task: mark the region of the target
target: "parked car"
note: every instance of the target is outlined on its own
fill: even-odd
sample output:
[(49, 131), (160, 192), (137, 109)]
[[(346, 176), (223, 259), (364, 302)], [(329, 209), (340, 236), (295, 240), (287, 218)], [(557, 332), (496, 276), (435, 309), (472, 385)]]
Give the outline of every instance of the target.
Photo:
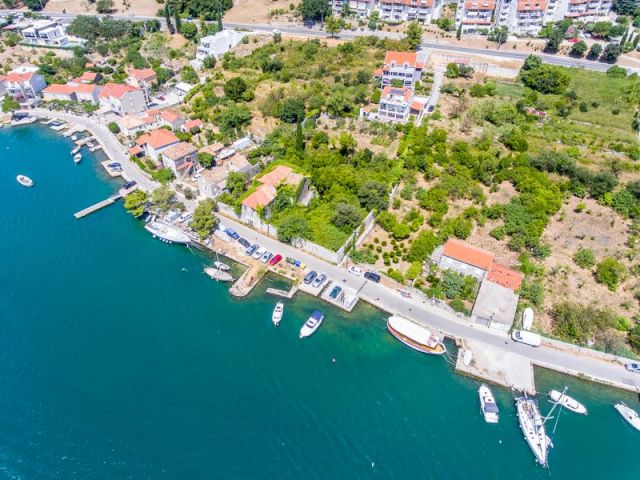
[(238, 240), (240, 237), (240, 235), (232, 229), (231, 228), (227, 228), (223, 231), (230, 237), (235, 240)]
[(265, 252), (266, 251), (264, 248), (260, 247), (252, 254), (252, 258), (255, 259), (260, 259)]
[(136, 185), (137, 185), (137, 182), (135, 181), (128, 181), (130, 182), (126, 182), (122, 187), (122, 189), (127, 189), (131, 188)]
[(640, 373), (640, 363), (632, 362), (625, 364), (625, 367), (628, 371), (636, 373)]
[(122, 166), (121, 163), (116, 162), (112, 162), (112, 163), (107, 164), (108, 167), (114, 169), (112, 168), (117, 168)]
[(541, 336), (538, 334), (533, 332), (522, 330), (516, 330), (518, 329), (512, 331), (512, 339), (517, 342), (522, 343), (529, 345), (533, 347), (539, 347), (541, 344)]
[(238, 238), (238, 243), (240, 243), (243, 247), (247, 248), (251, 246), (250, 242), (243, 238)]
[(352, 266), (348, 268), (348, 270), (349, 272), (356, 275), (361, 276), (363, 275), (363, 270), (356, 266)]
[(434, 105), (430, 105), (428, 108), (427, 112), (428, 110), (428, 114), (429, 113), (433, 112), (435, 107)]
[(245, 250), (246, 255), (251, 256), (259, 249), (259, 245), (258, 244), (254, 244), (249, 247)]
[(274, 266), (278, 264), (282, 259), (283, 258), (282, 255), (278, 254), (274, 256), (269, 260), (269, 264), (270, 266)]
[(312, 286), (317, 288), (321, 286), (327, 278), (327, 276), (323, 273), (322, 273), (314, 279), (312, 283)]
[(332, 299), (336, 299), (342, 290), (341, 287), (337, 286), (335, 286), (331, 291), (329, 295), (330, 298)]
[(268, 251), (266, 251), (262, 256), (260, 260), (262, 263), (266, 263), (271, 259), (273, 255)]
[(318, 276), (317, 272), (313, 270), (306, 274), (306, 275), (303, 280), (305, 284), (311, 284), (313, 280)]
[(376, 273), (372, 272), (365, 272), (364, 274), (364, 278), (372, 281), (376, 283), (379, 283), (381, 279), (380, 275)]

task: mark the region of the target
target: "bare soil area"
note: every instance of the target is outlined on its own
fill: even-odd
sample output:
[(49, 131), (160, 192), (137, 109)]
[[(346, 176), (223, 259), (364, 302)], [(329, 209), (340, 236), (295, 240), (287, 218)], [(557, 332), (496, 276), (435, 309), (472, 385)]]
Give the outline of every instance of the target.
[[(281, 23), (293, 21), (293, 16), (289, 8), (291, 4), (297, 6), (301, 0), (235, 0), (232, 8), (225, 13), (224, 20), (227, 22), (263, 24), (272, 22), (275, 23)], [(283, 10), (287, 13), (271, 16), (270, 13), (277, 10)]]
[[(51, 49), (45, 48), (25, 47), (27, 46), (17, 45), (13, 47), (7, 47), (3, 45), (0, 49), (0, 63), (5, 71), (8, 71), (17, 66), (23, 64), (34, 64), (38, 63), (38, 58), (52, 51)], [(57, 56), (63, 58), (69, 58), (73, 56), (73, 52), (70, 50), (61, 50), (53, 50)]]
[[(113, 13), (124, 15), (149, 16), (155, 16), (157, 11), (164, 6), (155, 0), (132, 0), (125, 5), (122, 1), (114, 1), (115, 8)], [(96, 13), (95, 7), (95, 3), (91, 4), (86, 0), (49, 0), (46, 5), (44, 10), (45, 12), (70, 13)]]

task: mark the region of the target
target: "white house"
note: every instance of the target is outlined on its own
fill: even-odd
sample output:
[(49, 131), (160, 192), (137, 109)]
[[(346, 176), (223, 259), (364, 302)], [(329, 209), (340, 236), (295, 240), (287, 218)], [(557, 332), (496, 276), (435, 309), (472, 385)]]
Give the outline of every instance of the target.
[(47, 101), (54, 100), (61, 100), (83, 102), (88, 102), (97, 105), (99, 102), (99, 94), (101, 90), (101, 87), (97, 85), (85, 84), (67, 83), (69, 84), (51, 84), (42, 90), (43, 99)]
[(99, 95), (100, 106), (103, 111), (112, 111), (122, 116), (129, 114), (141, 113), (147, 110), (147, 105), (144, 93), (142, 89), (123, 84), (107, 83), (102, 90)]
[(34, 106), (40, 99), (39, 94), (46, 86), (46, 82), (44, 76), (38, 73), (38, 67), (31, 65), (21, 65), (6, 75), (0, 76), (0, 80), (7, 94), (11, 96), (22, 105), (29, 106)]
[(140, 69), (131, 68), (128, 72), (129, 75), (125, 81), (129, 85), (143, 90), (147, 103), (150, 103), (151, 99), (151, 90), (152, 86), (157, 80), (156, 72), (152, 68)]
[(413, 88), (416, 81), (421, 79), (424, 66), (424, 62), (419, 60), (416, 52), (407, 52), (387, 51), (386, 54), (383, 67), (375, 71), (375, 76), (380, 78), (383, 87), (391, 84), (393, 80), (397, 80), (401, 81), (403, 85), (409, 88)]
[(413, 21), (417, 21), (429, 24), (434, 16), (434, 5), (437, 0), (379, 0), (380, 19), (391, 22)]
[(376, 0), (327, 0), (329, 5), (332, 9), (333, 15), (340, 15), (348, 8), (349, 13), (359, 16), (368, 16), (373, 12), (376, 7)]
[(377, 116), (378, 120), (385, 122), (398, 123), (407, 123), (410, 119), (412, 115), (417, 116), (423, 111), (426, 104), (415, 100), (414, 94), (412, 90), (406, 87), (399, 88), (388, 86), (383, 89), (378, 109)]
[(241, 42), (246, 33), (233, 30), (224, 30), (212, 35), (202, 37), (197, 48), (196, 59), (202, 61), (207, 57), (213, 57), (217, 60), (221, 58), (225, 53)]
[(76, 46), (85, 43), (84, 39), (74, 37), (67, 35), (65, 26), (52, 19), (40, 19), (38, 20), (22, 23), (17, 26), (25, 42), (33, 45), (54, 46)]

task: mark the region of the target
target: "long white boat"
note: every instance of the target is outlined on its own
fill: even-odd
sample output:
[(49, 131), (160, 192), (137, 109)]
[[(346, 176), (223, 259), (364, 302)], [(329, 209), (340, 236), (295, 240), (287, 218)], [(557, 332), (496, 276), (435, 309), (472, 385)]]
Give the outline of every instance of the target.
[(545, 428), (545, 421), (541, 414), (536, 400), (528, 397), (525, 396), (516, 398), (516, 405), (518, 418), (520, 426), (526, 440), (534, 454), (537, 462), (545, 467), (548, 462), (548, 451), (551, 444), (551, 439), (547, 436)]
[(628, 423), (635, 429), (640, 431), (640, 417), (636, 411), (628, 406), (624, 402), (620, 402), (614, 406), (614, 407), (624, 419)]
[(446, 352), (446, 348), (441, 338), (437, 336), (427, 329), (408, 319), (397, 315), (394, 315), (388, 318), (387, 325), (387, 329), (392, 335), (403, 343), (411, 348), (421, 352), (436, 355), (441, 355)]
[(173, 226), (154, 220), (145, 225), (144, 228), (152, 234), (154, 238), (157, 238), (167, 243), (189, 244), (191, 240), (188, 235)]
[(575, 413), (586, 415), (588, 414), (587, 408), (584, 405), (565, 393), (555, 390), (550, 390), (549, 395), (550, 401), (560, 404), (563, 407)]
[(272, 321), (274, 325), (274, 326), (278, 326), (283, 316), (284, 310), (284, 303), (282, 302), (277, 302), (272, 314)]
[(311, 335), (319, 328), (323, 321), (324, 316), (321, 312), (316, 310), (311, 315), (302, 327), (300, 331), (300, 338), (305, 338)]
[(483, 384), (479, 387), (478, 392), (481, 406), (481, 410), (483, 414), (484, 418), (487, 423), (498, 423), (499, 419), (499, 409), (496, 402), (494, 397), (490, 389), (486, 384)]
[(228, 281), (232, 281), (233, 279), (232, 275), (227, 272), (218, 269), (213, 267), (205, 267), (203, 270), (205, 274), (206, 274), (211, 278), (218, 281), (222, 281), (226, 282)]

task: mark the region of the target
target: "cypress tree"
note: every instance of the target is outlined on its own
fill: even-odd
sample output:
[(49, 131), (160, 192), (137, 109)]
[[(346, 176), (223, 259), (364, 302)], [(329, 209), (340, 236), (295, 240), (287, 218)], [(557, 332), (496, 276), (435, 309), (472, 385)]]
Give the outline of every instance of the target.
[(301, 122), (299, 121), (297, 122), (296, 133), (295, 146), (296, 148), (299, 152), (303, 152), (305, 147), (303, 134)]
[(175, 30), (171, 22), (170, 12), (169, 8), (169, 4), (167, 3), (164, 8), (165, 21), (166, 21), (168, 32), (169, 30), (170, 34), (174, 34)]
[(175, 28), (178, 33), (181, 33), (181, 20), (180, 13), (177, 7), (175, 5), (174, 8), (174, 12)]
[(457, 40), (460, 40), (462, 35), (462, 24), (461, 22), (457, 30), (456, 35)]

